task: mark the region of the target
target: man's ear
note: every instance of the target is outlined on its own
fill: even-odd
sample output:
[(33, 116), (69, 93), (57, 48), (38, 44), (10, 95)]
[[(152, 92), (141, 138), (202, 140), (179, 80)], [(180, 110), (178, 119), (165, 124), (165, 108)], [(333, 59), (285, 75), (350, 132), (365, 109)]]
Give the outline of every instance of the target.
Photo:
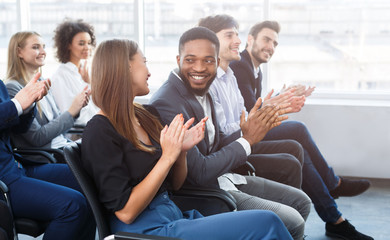
[(247, 41), (248, 47), (252, 48), (254, 39), (254, 37), (250, 34), (249, 33)]
[(218, 56), (217, 61), (217, 68), (220, 64), (220, 58)]
[(177, 54), (176, 58), (178, 67), (180, 67), (180, 59), (181, 59), (179, 54), (178, 56)]

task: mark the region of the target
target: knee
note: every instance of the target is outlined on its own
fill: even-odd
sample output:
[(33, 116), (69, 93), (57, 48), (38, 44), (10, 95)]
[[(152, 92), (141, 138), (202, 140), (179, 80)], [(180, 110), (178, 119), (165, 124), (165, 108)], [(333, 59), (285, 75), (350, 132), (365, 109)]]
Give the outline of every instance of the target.
[(301, 174), (302, 170), (302, 164), (300, 160), (293, 155), (284, 153), (280, 155), (285, 159), (283, 166), (283, 168), (287, 170), (289, 174), (293, 174), (291, 173), (297, 174)]
[(301, 133), (303, 133), (308, 134), (308, 130), (305, 124), (301, 122), (297, 121), (294, 121), (293, 124), (294, 124), (294, 128)]
[(296, 203), (294, 207), (297, 210), (304, 220), (305, 221), (306, 221), (310, 212), (311, 208), (311, 204), (312, 204), (311, 200), (306, 193), (305, 193), (301, 190), (296, 189), (298, 190), (295, 191), (300, 191), (295, 194), (296, 198)]
[(69, 218), (77, 220), (86, 219), (90, 216), (91, 211), (86, 199), (85, 198), (82, 194), (76, 191), (73, 191), (72, 194), (68, 194), (66, 200), (67, 204), (63, 207), (61, 215), (63, 215), (63, 217)]
[(290, 207), (287, 210), (286, 208), (283, 214), (282, 213), (281, 219), (286, 227), (293, 238), (294, 239), (303, 239), (305, 225), (305, 221), (298, 211)]
[(293, 149), (292, 153), (294, 156), (299, 162), (302, 167), (304, 160), (304, 150), (302, 146), (298, 141), (289, 139), (291, 140), (285, 140), (288, 141), (290, 146), (291, 146), (291, 149)]

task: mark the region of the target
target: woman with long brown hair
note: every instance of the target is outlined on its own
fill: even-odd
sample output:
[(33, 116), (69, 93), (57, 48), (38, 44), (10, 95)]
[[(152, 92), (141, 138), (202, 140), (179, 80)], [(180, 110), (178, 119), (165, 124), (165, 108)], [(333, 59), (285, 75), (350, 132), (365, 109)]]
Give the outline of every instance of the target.
[(111, 232), (128, 231), (139, 233), (176, 237), (184, 239), (292, 239), (280, 219), (273, 212), (257, 210), (233, 212), (204, 217), (195, 210), (184, 213), (169, 199), (168, 190), (180, 188), (187, 176), (186, 152), (204, 138), (206, 118), (192, 127), (194, 119), (190, 119), (185, 123), (182, 115), (178, 114), (168, 126), (161, 126), (156, 110), (150, 106), (146, 107), (133, 102), (135, 96), (141, 96), (149, 93), (147, 81), (150, 75), (145, 58), (135, 42), (127, 40), (109, 40), (100, 44), (95, 53), (92, 65), (91, 87), (93, 101), (102, 110), (88, 122), (84, 131), (82, 147), (82, 160), (84, 166), (94, 179), (98, 189), (100, 200), (109, 212)]

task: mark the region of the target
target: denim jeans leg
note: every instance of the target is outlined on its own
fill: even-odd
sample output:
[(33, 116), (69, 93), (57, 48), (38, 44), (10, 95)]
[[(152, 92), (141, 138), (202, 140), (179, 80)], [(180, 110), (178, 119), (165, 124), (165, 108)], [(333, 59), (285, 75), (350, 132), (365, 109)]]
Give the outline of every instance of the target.
[(329, 190), (333, 190), (337, 185), (339, 181), (339, 177), (335, 175), (334, 171), (328, 164), (322, 155), (307, 128), (303, 123), (296, 121), (286, 121), (279, 126), (274, 128), (268, 132), (264, 139), (265, 140), (269, 140), (292, 139), (298, 141), (302, 146), (306, 150), (304, 156), (304, 161), (310, 157), (312, 163), (325, 184)]
[(310, 197), (314, 205), (316, 211), (320, 217), (324, 222), (329, 222), (334, 223), (340, 218), (341, 214), (338, 210), (337, 204), (334, 199), (330, 196), (329, 191), (322, 180), (316, 169), (311, 161), (310, 157), (305, 160), (304, 165), (302, 170), (304, 178), (303, 176), (302, 188), (305, 193)]

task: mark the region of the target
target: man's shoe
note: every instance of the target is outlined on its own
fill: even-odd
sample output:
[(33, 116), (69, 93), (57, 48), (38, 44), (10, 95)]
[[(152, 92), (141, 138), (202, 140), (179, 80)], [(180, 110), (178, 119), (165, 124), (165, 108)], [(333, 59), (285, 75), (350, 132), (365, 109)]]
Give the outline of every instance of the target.
[(335, 199), (336, 199), (340, 196), (355, 196), (360, 194), (364, 192), (370, 187), (370, 183), (368, 180), (362, 179), (357, 180), (351, 179), (347, 179), (340, 177), (341, 182), (340, 185), (333, 190), (329, 191), (331, 196)]
[(348, 220), (346, 220), (338, 224), (326, 223), (326, 235), (330, 237), (336, 237), (347, 240), (373, 240), (373, 238), (369, 236), (363, 234), (357, 231), (354, 226), (350, 224)]

